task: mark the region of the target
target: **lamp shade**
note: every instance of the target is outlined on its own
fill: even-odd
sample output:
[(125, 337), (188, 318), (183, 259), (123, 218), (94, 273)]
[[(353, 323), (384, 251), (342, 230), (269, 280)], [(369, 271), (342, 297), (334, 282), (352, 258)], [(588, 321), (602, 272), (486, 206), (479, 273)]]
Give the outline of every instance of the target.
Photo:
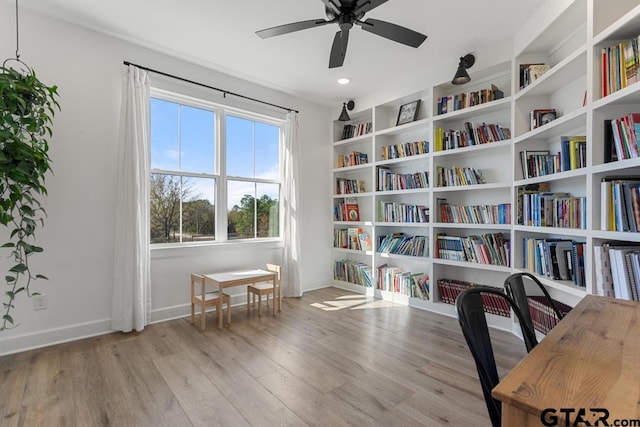
[(452, 81), (452, 85), (453, 84), (457, 85), (464, 84), (470, 81), (470, 77), (466, 69), (461, 64), (458, 68)]
[(470, 81), (471, 79), (467, 71), (467, 69), (472, 67), (475, 62), (475, 56), (472, 54), (468, 54), (463, 57), (460, 57), (458, 68), (452, 81), (452, 84), (457, 85), (464, 84)]
[(340, 121), (349, 121), (351, 120), (349, 115), (347, 111), (347, 106), (346, 101), (344, 104), (343, 102), (343, 107), (340, 115), (338, 119)]

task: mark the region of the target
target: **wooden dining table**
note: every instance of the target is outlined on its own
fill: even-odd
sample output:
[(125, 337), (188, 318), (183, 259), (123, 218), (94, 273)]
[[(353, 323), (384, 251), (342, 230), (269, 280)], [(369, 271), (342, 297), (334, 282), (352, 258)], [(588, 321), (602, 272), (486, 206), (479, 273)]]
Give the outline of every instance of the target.
[[(259, 269), (250, 269), (246, 270), (242, 270), (216, 273), (204, 274), (205, 284), (211, 285), (217, 288), (221, 296), (224, 288), (243, 285), (265, 282), (273, 282), (273, 315), (276, 316), (276, 283), (277, 273), (275, 272)], [(223, 315), (218, 315), (218, 325), (219, 329), (223, 329)], [(222, 314), (222, 299), (220, 297), (217, 308), (217, 312)]]
[(587, 295), (558, 324), (493, 390), (492, 396), (502, 402), (502, 425), (513, 427), (537, 426), (640, 425), (640, 404), (640, 303), (592, 295)]

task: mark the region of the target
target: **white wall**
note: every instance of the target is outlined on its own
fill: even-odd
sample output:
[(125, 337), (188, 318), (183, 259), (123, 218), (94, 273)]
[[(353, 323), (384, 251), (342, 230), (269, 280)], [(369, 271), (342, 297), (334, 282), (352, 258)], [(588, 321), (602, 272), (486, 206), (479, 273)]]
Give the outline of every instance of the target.
[[(38, 242), (46, 252), (32, 257), (33, 271), (49, 276), (50, 281), (37, 281), (32, 288), (48, 295), (48, 310), (33, 311), (32, 301), (21, 295), (13, 313), (19, 327), (0, 332), (0, 355), (28, 348), (105, 332), (109, 330), (113, 273), (114, 231), (114, 208), (116, 185), (116, 146), (118, 131), (122, 61), (126, 60), (231, 91), (300, 110), (301, 176), (301, 222), (302, 242), (301, 265), (303, 290), (326, 286), (330, 279), (331, 216), (330, 191), (330, 110), (301, 99), (196, 66), (174, 58), (22, 9), (20, 13), (20, 57), (34, 68), (42, 82), (59, 87), (62, 110), (56, 117), (50, 151), (54, 172), (47, 180), (49, 195), (44, 204), (48, 212), (45, 228), (38, 232)], [(214, 271), (259, 265), (280, 259), (280, 247), (272, 243), (258, 243), (154, 250), (152, 255), (153, 319), (158, 320), (186, 314), (188, 310), (188, 273), (192, 271)], [(0, 58), (13, 57), (15, 50), (15, 30), (13, 25), (1, 25), (0, 30)], [(0, 15), (3, 19), (14, 14), (13, 4), (0, 3)], [(218, 92), (209, 92), (210, 100), (223, 102)], [(1, 258), (0, 272), (9, 265), (10, 260)], [(230, 97), (225, 100), (241, 106), (248, 106)]]

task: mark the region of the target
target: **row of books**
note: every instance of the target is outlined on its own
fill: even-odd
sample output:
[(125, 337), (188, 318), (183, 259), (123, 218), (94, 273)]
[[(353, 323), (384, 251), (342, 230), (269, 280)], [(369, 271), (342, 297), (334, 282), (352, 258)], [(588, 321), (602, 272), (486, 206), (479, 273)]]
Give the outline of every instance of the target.
[(429, 208), (422, 205), (412, 205), (390, 201), (380, 201), (378, 205), (378, 220), (384, 222), (407, 223), (429, 223)]
[(613, 45), (605, 47), (601, 49), (601, 95), (604, 97), (639, 81), (640, 57), (638, 47), (640, 40), (640, 35), (629, 39), (623, 40)]
[(535, 109), (530, 112), (530, 130), (533, 130), (554, 120), (558, 117), (557, 111), (552, 108), (545, 108), (543, 109)]
[(519, 85), (520, 89), (523, 89), (536, 80), (540, 77), (550, 69), (549, 65), (544, 63), (526, 63), (519, 65)]
[(364, 180), (343, 178), (338, 177), (336, 180), (336, 194), (349, 194), (362, 193), (366, 192), (366, 185)]
[[(443, 278), (437, 281), (438, 290), (440, 295), (440, 299), (443, 303), (450, 304), (455, 304), (456, 298), (465, 290), (477, 286), (488, 286), (462, 281)], [(484, 311), (491, 314), (494, 314), (505, 317), (510, 317), (510, 308), (506, 300), (492, 294), (486, 293), (482, 293), (481, 295)]]
[(601, 182), (601, 229), (607, 231), (636, 232), (640, 232), (640, 176), (613, 176), (603, 178)]
[(586, 167), (586, 136), (562, 136), (560, 139), (560, 151), (555, 154), (551, 154), (549, 150), (525, 150), (520, 152), (521, 167), (524, 179), (533, 178), (576, 169)]
[(596, 278), (596, 290), (599, 295), (628, 300), (640, 301), (640, 246), (636, 243), (610, 242), (606, 242), (601, 245), (594, 246), (594, 266)]
[(400, 232), (395, 234), (377, 236), (377, 251), (381, 253), (388, 253), (402, 255), (422, 257), (429, 257), (429, 238), (426, 236), (414, 235), (413, 237)]
[(377, 276), (377, 289), (398, 293), (412, 297), (424, 299), (429, 299), (429, 276), (424, 273), (413, 273), (404, 270), (398, 267), (391, 267), (384, 264), (376, 268)]
[(455, 149), (511, 139), (510, 129), (496, 124), (488, 124), (484, 123), (477, 125), (472, 122), (464, 122), (465, 129), (461, 130), (445, 130), (442, 128), (435, 128), (435, 147), (436, 151), (441, 151)]
[[(534, 326), (534, 328), (544, 334), (546, 334), (557, 325), (560, 320), (557, 316), (555, 312), (549, 304), (548, 299), (544, 296), (528, 296), (528, 304), (529, 310)], [(571, 307), (560, 302), (553, 300), (556, 306), (564, 316), (570, 312)]]
[(339, 200), (335, 203), (334, 208), (334, 221), (360, 221), (359, 210), (359, 206), (356, 200), (352, 198), (343, 200)]
[(504, 93), (493, 84), (490, 89), (482, 89), (478, 91), (467, 92), (454, 95), (445, 96), (438, 98), (437, 105), (437, 114), (439, 115), (482, 104), (496, 100), (504, 97)]
[(338, 260), (334, 262), (334, 280), (338, 280), (368, 287), (373, 287), (373, 274), (372, 267), (364, 263), (344, 259), (346, 260)]
[(393, 172), (388, 167), (382, 166), (377, 167), (377, 191), (386, 191), (412, 189), (428, 188), (429, 186), (427, 171), (404, 174)]
[(341, 139), (347, 139), (355, 137), (364, 135), (372, 132), (373, 127), (371, 122), (364, 122), (356, 124), (350, 124), (344, 125)]
[(510, 261), (509, 255), (510, 251), (510, 242), (504, 238), (503, 233), (488, 233), (480, 236), (473, 235), (468, 237), (454, 236), (443, 234), (437, 234), (436, 239), (436, 258), (469, 262), (475, 263), (496, 265), (510, 267)]
[(371, 240), (369, 234), (362, 228), (355, 228), (344, 228), (334, 229), (333, 242), (333, 246), (336, 248), (350, 249), (354, 250), (365, 251), (371, 250)]
[(474, 205), (458, 206), (447, 203), (445, 199), (437, 199), (438, 208), (440, 215), (440, 221), (446, 223), (483, 224), (511, 224), (511, 204), (507, 203), (496, 205)]
[(640, 151), (640, 142), (638, 137), (640, 134), (640, 113), (629, 113), (617, 119), (604, 121), (604, 163), (608, 162), (639, 157)]
[(485, 181), (481, 171), (471, 167), (461, 167), (445, 168), (437, 165), (436, 170), (436, 182), (438, 187), (444, 187), (468, 185), (483, 184)]
[(568, 228), (577, 229), (586, 229), (586, 224), (587, 208), (585, 196), (572, 196), (568, 193), (564, 192), (541, 192), (518, 189), (518, 203), (521, 209), (518, 209), (518, 224), (527, 226)]
[(584, 253), (585, 243), (562, 239), (556, 239), (548, 238), (544, 239), (529, 237), (523, 238), (523, 267), (530, 272), (556, 280), (560, 280), (573, 281), (575, 285), (585, 287)]
[(353, 151), (352, 153), (344, 155), (337, 155), (337, 162), (336, 166), (339, 168), (359, 165), (368, 163), (368, 154), (356, 151)]
[(420, 140), (422, 141), (417, 141), (394, 144), (382, 147), (382, 159), (387, 160), (425, 154), (429, 153), (429, 141)]

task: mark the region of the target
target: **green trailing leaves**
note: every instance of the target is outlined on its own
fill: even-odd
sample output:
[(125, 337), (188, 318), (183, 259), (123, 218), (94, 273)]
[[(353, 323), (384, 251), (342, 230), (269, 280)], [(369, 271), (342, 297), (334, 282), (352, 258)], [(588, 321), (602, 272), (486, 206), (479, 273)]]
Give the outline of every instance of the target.
[(50, 170), (49, 145), (48, 139), (52, 137), (52, 121), (56, 110), (60, 110), (56, 86), (47, 86), (40, 82), (33, 71), (25, 74), (9, 68), (0, 67), (0, 223), (11, 228), (9, 241), (0, 247), (12, 249), (10, 253), (15, 262), (4, 279), (9, 289), (6, 293), (7, 301), (2, 303), (5, 309), (0, 330), (5, 329), (15, 322), (9, 311), (14, 308), (14, 300), (19, 293), (24, 291), (28, 295), (33, 295), (29, 288), (33, 279), (47, 279), (42, 275), (32, 273), (29, 267), (29, 257), (35, 253), (43, 252), (43, 248), (33, 244), (38, 226), (43, 226), (46, 213), (37, 198), (42, 195), (46, 195), (45, 176)]

